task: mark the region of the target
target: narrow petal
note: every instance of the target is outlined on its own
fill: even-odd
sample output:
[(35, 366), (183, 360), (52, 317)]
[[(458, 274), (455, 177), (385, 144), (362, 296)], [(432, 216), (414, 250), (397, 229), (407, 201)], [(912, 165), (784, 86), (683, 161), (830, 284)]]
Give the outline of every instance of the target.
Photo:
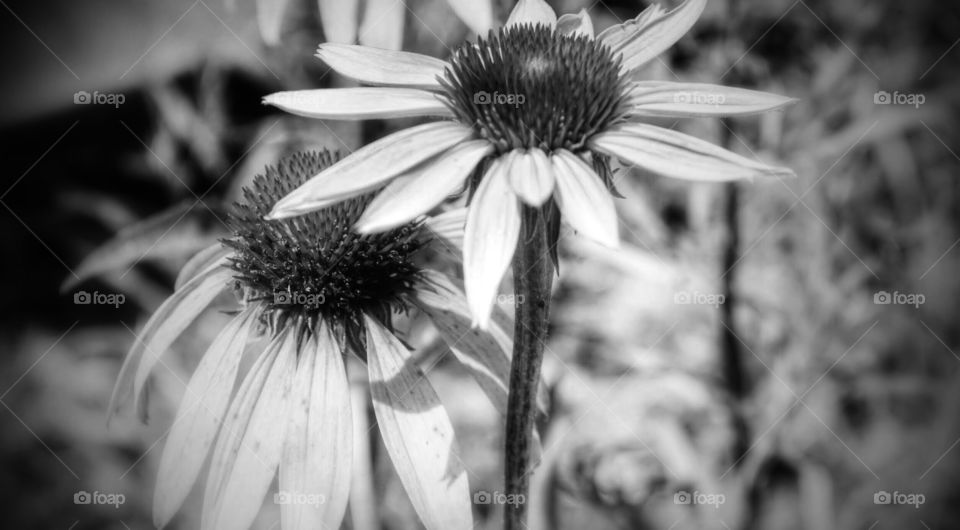
[(459, 457), (452, 424), (434, 389), (402, 343), (374, 319), (364, 316), (367, 333), (368, 365), (373, 407), (384, 443), (400, 479), (413, 505), (427, 530), (468, 530), (473, 528), (468, 480)]
[(510, 14), (505, 26), (506, 27), (519, 24), (531, 24), (533, 25), (542, 24), (552, 27), (556, 26), (557, 18), (553, 9), (543, 0), (519, 0), (517, 4)]
[(569, 151), (559, 150), (550, 158), (555, 171), (557, 190), (556, 199), (563, 218), (576, 230), (586, 237), (608, 247), (617, 247), (619, 243), (618, 220), (611, 193), (601, 179), (587, 163)]
[(209, 528), (238, 529), (248, 529), (260, 510), (264, 498), (272, 483), (280, 462), (286, 430), (291, 389), (297, 361), (297, 338), (291, 328), (278, 336), (277, 356), (263, 384), (262, 391), (254, 406), (233, 463), (223, 484), (217, 507), (213, 510)]
[(435, 159), (414, 169), (406, 175), (412, 178), (398, 178), (389, 185), (371, 202), (358, 222), (356, 228), (359, 232), (366, 233), (381, 232), (404, 224), (429, 211), (445, 199), (463, 188), (465, 182), (482, 159), (493, 152), (493, 145), (485, 140), (474, 140), (461, 143)]
[(286, 10), (289, 0), (257, 0), (257, 20), (262, 39), (268, 45), (273, 46), (279, 43), (283, 20), (283, 16)]
[(491, 309), (503, 276), (511, 264), (520, 232), (521, 220), (519, 204), (509, 184), (504, 159), (497, 159), (484, 176), (470, 204), (466, 223), (464, 249), (464, 272), (467, 296), (475, 325), (485, 329), (489, 322)]
[(432, 240), (431, 248), (458, 263), (463, 263), (463, 247), (465, 226), (468, 208), (458, 208), (429, 218), (423, 223), (428, 235)]
[(407, 9), (404, 1), (392, 0), (366, 0), (364, 4), (364, 13), (358, 34), (358, 38), (361, 45), (388, 50), (398, 50), (402, 47), (404, 26)]
[(557, 27), (560, 33), (567, 35), (584, 35), (591, 38), (595, 35), (592, 20), (586, 10), (582, 8), (577, 14), (565, 14), (559, 17), (557, 23)]
[(241, 313), (227, 324), (214, 340), (200, 361), (186, 388), (161, 456), (154, 498), (154, 524), (158, 529), (166, 526), (178, 510), (191, 489), (209, 452), (226, 411), (235, 382), (241, 358), (250, 333), (260, 314), (259, 308), (250, 308)]
[(493, 2), (490, 0), (446, 0), (454, 12), (473, 32), (479, 35), (486, 35), (493, 27)]
[(614, 126), (611, 130), (594, 136), (590, 142), (590, 147), (662, 176), (688, 180), (722, 182), (755, 177), (783, 177), (794, 176), (793, 171), (787, 168), (770, 166), (758, 161), (752, 160), (700, 139), (671, 130), (646, 124), (627, 123)]
[(320, 45), (316, 56), (340, 74), (366, 84), (390, 86), (402, 86), (437, 90), (442, 88), (436, 78), (443, 75), (448, 63), (425, 55), (408, 52), (394, 51), (354, 45), (326, 43)]
[(636, 18), (602, 32), (597, 38), (610, 47), (616, 54), (623, 54), (623, 69), (629, 72), (642, 66), (675, 44), (693, 26), (705, 7), (707, 0), (686, 0), (680, 5), (667, 13), (658, 5), (652, 5)]
[(445, 275), (428, 269), (424, 273), (426, 286), (414, 292), (414, 303), (431, 318), (440, 334), (458, 360), (470, 373), (501, 415), (506, 415), (512, 341), (509, 332), (496, 325), (491, 325), (488, 330), (471, 329), (471, 314), (463, 291)]
[(450, 121), (429, 123), (405, 129), (374, 142), (356, 151), (325, 170), (276, 203), (269, 218), (276, 219), (299, 215), (372, 190), (417, 165), (467, 139), (472, 133), (471, 129)]
[(552, 167), (545, 153), (541, 149), (536, 148), (528, 150), (517, 150), (511, 151), (512, 158), (508, 159), (508, 176), (511, 187), (518, 197), (530, 206), (539, 207), (550, 197), (554, 189), (555, 181)]
[(111, 416), (116, 413), (123, 402), (132, 397), (141, 420), (146, 420), (146, 405), (141, 395), (146, 377), (172, 343), (227, 285), (232, 278), (233, 272), (223, 267), (215, 267), (203, 272), (176, 291), (156, 310), (133, 343), (121, 368), (110, 401), (109, 410)]
[(350, 390), (341, 352), (328, 326), (323, 322), (317, 335), (309, 340), (307, 349), (302, 352), (294, 383), (288, 429), (280, 466), (279, 479), (282, 525), (285, 530), (335, 529), (339, 527), (345, 512), (349, 495), (352, 460), (352, 413), (350, 403)]
[(689, 83), (638, 82), (634, 84), (630, 94), (630, 113), (641, 116), (700, 117), (736, 116), (754, 114), (779, 109), (796, 102), (796, 99), (770, 93), (711, 84)]
[(450, 117), (453, 113), (434, 93), (418, 89), (390, 87), (355, 87), (277, 92), (264, 97), (264, 104), (272, 105), (290, 113), (310, 118), (352, 120), (379, 119), (431, 116)]
[(174, 290), (178, 290), (201, 273), (211, 268), (222, 265), (226, 265), (228, 262), (227, 258), (233, 254), (233, 249), (218, 242), (202, 250), (189, 259), (181, 269), (176, 279)]
[(320, 19), (324, 34), (324, 40), (329, 43), (353, 44), (357, 39), (358, 17), (358, 8), (359, 0), (318, 0)]

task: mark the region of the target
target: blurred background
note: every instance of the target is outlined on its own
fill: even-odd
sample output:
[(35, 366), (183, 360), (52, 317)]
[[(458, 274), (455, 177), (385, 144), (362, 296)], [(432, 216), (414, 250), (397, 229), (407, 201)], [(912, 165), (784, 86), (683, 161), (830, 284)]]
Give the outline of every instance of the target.
[[(960, 527), (960, 306), (960, 149), (955, 75), (960, 64), (960, 5), (937, 1), (713, 0), (692, 32), (645, 71), (645, 78), (733, 84), (800, 98), (787, 112), (739, 119), (662, 122), (748, 155), (795, 168), (799, 179), (722, 186), (671, 182), (622, 167), (616, 174), (624, 249), (607, 251), (564, 231), (547, 365), (550, 419), (540, 426), (545, 448), (529, 501), (534, 529), (935, 529)], [(0, 501), (6, 527), (22, 529), (147, 529), (159, 452), (186, 380), (221, 321), (201, 319), (175, 347), (169, 370), (156, 376), (151, 422), (144, 426), (128, 416), (106, 428), (106, 404), (123, 356), (149, 314), (170, 294), (177, 269), (195, 252), (226, 234), (225, 211), (252, 176), (284, 154), (306, 147), (352, 150), (409, 122), (323, 122), (288, 116), (260, 105), (260, 97), (276, 90), (350, 85), (312, 56), (318, 43), (328, 39), (404, 49), (443, 58), (486, 24), (484, 12), (502, 22), (512, 1), (365, 0), (355, 20), (324, 18), (315, 0), (101, 0), (54, 2), (2, 0), (0, 4), (0, 57), (6, 66), (0, 98), (0, 235), (3, 325), (0, 334)], [(468, 377), (433, 351), (422, 358), (453, 419), (473, 490), (478, 528), (499, 528), (502, 436), (497, 415)], [(385, 529), (419, 528), (414, 514), (375, 436), (371, 440), (373, 499), (366, 516)], [(588, 9), (599, 29), (636, 16), (647, 1), (551, 1), (559, 13)], [(201, 488), (196, 488), (173, 527), (197, 529)], [(258, 528), (279, 528), (277, 506), (266, 500)], [(84, 504), (83, 493), (112, 495), (112, 504)]]

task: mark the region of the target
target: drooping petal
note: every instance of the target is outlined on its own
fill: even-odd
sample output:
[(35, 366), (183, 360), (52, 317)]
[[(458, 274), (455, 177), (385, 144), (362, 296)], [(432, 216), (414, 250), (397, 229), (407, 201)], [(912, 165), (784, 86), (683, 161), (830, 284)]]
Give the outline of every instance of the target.
[(388, 86), (402, 86), (427, 89), (441, 89), (437, 77), (443, 75), (447, 64), (439, 59), (416, 53), (387, 50), (355, 45), (325, 43), (320, 45), (316, 56), (340, 74), (366, 84)]
[(320, 19), (324, 34), (324, 40), (329, 43), (353, 44), (356, 40), (358, 24), (358, 8), (359, 0), (318, 0)]
[(594, 37), (594, 29), (592, 20), (586, 10), (582, 8), (577, 14), (565, 14), (559, 17), (557, 24), (557, 28), (560, 33), (567, 35), (583, 35), (590, 37)]
[(793, 171), (787, 168), (770, 166), (758, 161), (751, 160), (698, 138), (671, 130), (646, 124), (626, 123), (614, 126), (606, 132), (594, 136), (590, 141), (590, 147), (662, 176), (690, 180), (721, 182), (758, 177), (783, 177), (794, 176)]
[(404, 1), (390, 0), (366, 0), (362, 21), (359, 29), (358, 38), (361, 45), (388, 50), (399, 50), (403, 43), (403, 31), (407, 9)]
[(287, 91), (270, 94), (263, 99), (264, 104), (272, 105), (292, 114), (311, 118), (349, 120), (382, 119), (410, 117), (433, 116), (447, 117), (452, 116), (452, 112), (434, 93), (419, 89), (390, 87), (356, 87), (307, 90)]
[(231, 403), (225, 416), (212, 453), (203, 501), (201, 529), (206, 530), (215, 530), (211, 525), (225, 491), (225, 486), (235, 463), (254, 410), (263, 392), (266, 381), (277, 359), (282, 338), (278, 337), (271, 341), (256, 359), (244, 377)]
[(493, 2), (490, 0), (446, 0), (451, 8), (464, 23), (475, 33), (479, 35), (486, 35), (489, 30), (493, 28)]
[(470, 205), (466, 223), (464, 247), (464, 273), (467, 297), (473, 316), (473, 325), (485, 329), (489, 322), (491, 309), (503, 276), (510, 266), (520, 232), (521, 220), (519, 202), (510, 187), (506, 172), (506, 163), (501, 159), (496, 159), (481, 181)]
[(611, 48), (615, 55), (622, 54), (624, 70), (628, 72), (639, 68), (675, 44), (692, 27), (703, 11), (707, 0), (686, 0), (670, 12), (655, 4), (649, 7), (636, 18), (605, 30), (597, 38)]
[(227, 408), (247, 340), (254, 325), (260, 315), (260, 307), (251, 307), (232, 319), (217, 336), (201, 359), (194, 374), (188, 383), (161, 456), (154, 498), (154, 525), (158, 528), (164, 527), (173, 517), (190, 491), (210, 450)]
[(636, 82), (632, 87), (629, 100), (631, 113), (640, 116), (691, 117), (712, 117), (749, 115), (779, 109), (796, 102), (796, 99), (765, 92), (710, 84), (692, 83)]
[(331, 166), (276, 203), (269, 218), (276, 219), (299, 215), (374, 189), (411, 168), (467, 139), (473, 132), (467, 127), (449, 120), (424, 124), (400, 131), (367, 145)]
[(228, 263), (227, 258), (233, 254), (233, 249), (218, 242), (202, 250), (189, 259), (179, 272), (175, 282), (174, 290), (178, 290), (202, 272), (219, 265), (225, 265)]
[(384, 443), (400, 479), (413, 505), (427, 530), (469, 530), (473, 528), (472, 515), (467, 477), (459, 457), (452, 424), (434, 389), (402, 343), (373, 318), (365, 316), (369, 376), (374, 410)]
[(463, 291), (445, 275), (436, 271), (424, 270), (425, 287), (414, 292), (414, 302), (433, 321), (442, 337), (459, 361), (470, 373), (501, 415), (506, 415), (512, 342), (509, 332), (498, 325), (492, 325), (486, 330), (471, 329), (472, 317)]
[(356, 226), (357, 232), (370, 233), (385, 231), (404, 224), (429, 211), (448, 197), (463, 188), (464, 183), (482, 159), (493, 152), (493, 145), (485, 140), (474, 140), (461, 143), (435, 159), (414, 169), (407, 174), (410, 178), (399, 178), (390, 183), (367, 207)]
[(282, 525), (285, 530), (308, 530), (339, 527), (346, 509), (350, 488), (353, 436), (349, 386), (341, 352), (328, 326), (322, 322), (318, 334), (309, 340), (307, 348), (302, 352), (294, 382), (289, 423), (279, 471), (279, 482)]
[(531, 25), (543, 24), (553, 28), (556, 25), (557, 19), (555, 12), (544, 0), (519, 0), (511, 12), (504, 27), (508, 27), (520, 24), (533, 24)]
[(539, 207), (550, 197), (554, 189), (555, 181), (552, 167), (545, 153), (539, 148), (525, 150), (517, 150), (511, 151), (507, 169), (511, 187), (518, 197), (530, 206)]
[(117, 412), (122, 402), (132, 397), (141, 420), (146, 420), (146, 403), (142, 396), (143, 384), (152, 369), (173, 342), (227, 285), (233, 275), (232, 271), (223, 267), (215, 267), (203, 272), (176, 291), (156, 310), (135, 340), (120, 370), (117, 381), (110, 400), (109, 410), (111, 416)]
[(225, 475), (216, 504), (212, 511), (207, 528), (224, 529), (248, 529), (260, 510), (264, 498), (272, 483), (280, 462), (287, 425), (291, 388), (295, 373), (297, 358), (297, 339), (293, 330), (288, 328), (277, 339), (277, 354), (254, 406), (232, 465)]
[(431, 248), (457, 263), (463, 263), (463, 247), (465, 226), (468, 208), (457, 208), (429, 218), (424, 223), (424, 228), (427, 236), (433, 240)]
[(289, 0), (257, 0), (257, 19), (261, 37), (267, 45), (273, 46), (279, 43), (282, 27), (283, 19)]
[(556, 200), (563, 218), (576, 230), (585, 236), (603, 245), (616, 248), (619, 244), (618, 221), (612, 195), (601, 179), (587, 163), (569, 151), (561, 149), (556, 151), (551, 158), (555, 174), (557, 187)]

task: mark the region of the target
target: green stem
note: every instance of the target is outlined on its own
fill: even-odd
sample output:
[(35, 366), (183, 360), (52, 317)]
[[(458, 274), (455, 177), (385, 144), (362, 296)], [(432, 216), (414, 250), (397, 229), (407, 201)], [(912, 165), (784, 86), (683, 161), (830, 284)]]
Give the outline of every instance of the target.
[(519, 530), (525, 528), (531, 464), (537, 408), (536, 404), (544, 346), (548, 330), (551, 288), (553, 279), (553, 267), (550, 254), (549, 232), (543, 211), (523, 205), (521, 235), (513, 262), (515, 290), (515, 328), (505, 436), (505, 493), (517, 502), (504, 505), (504, 529)]

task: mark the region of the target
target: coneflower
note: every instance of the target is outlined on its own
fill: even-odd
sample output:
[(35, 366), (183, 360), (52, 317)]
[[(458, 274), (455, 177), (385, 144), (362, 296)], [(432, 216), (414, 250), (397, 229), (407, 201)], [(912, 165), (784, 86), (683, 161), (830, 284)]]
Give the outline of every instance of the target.
[[(189, 382), (161, 457), (154, 509), (154, 523), (161, 528), (175, 515), (200, 473), (207, 454), (212, 453), (203, 506), (202, 528), (241, 530), (251, 525), (278, 470), (280, 492), (292, 499), (319, 499), (323, 502), (285, 503), (280, 507), (283, 529), (338, 528), (348, 505), (352, 444), (351, 409), (345, 359), (351, 353), (367, 363), (374, 411), (385, 445), (416, 511), (428, 529), (471, 529), (472, 519), (467, 477), (457, 455), (452, 425), (436, 393), (393, 328), (392, 317), (400, 312), (423, 311), (501, 412), (505, 410), (511, 341), (503, 326), (512, 325), (504, 319), (487, 331), (470, 330), (470, 313), (458, 282), (424, 265), (426, 252), (459, 255), (464, 211), (456, 211), (407, 223), (377, 234), (363, 235), (350, 230), (372, 198), (362, 195), (309, 214), (278, 222), (263, 220), (276, 201), (337, 160), (326, 152), (294, 155), (257, 177), (230, 219), (235, 236), (201, 252), (184, 267), (173, 295), (152, 316), (124, 363), (111, 404), (111, 413), (131, 398), (145, 414), (144, 383), (166, 349), (217, 295), (232, 289), (242, 307), (211, 343)], [(254, 357), (250, 370), (239, 374), (245, 350)]]

